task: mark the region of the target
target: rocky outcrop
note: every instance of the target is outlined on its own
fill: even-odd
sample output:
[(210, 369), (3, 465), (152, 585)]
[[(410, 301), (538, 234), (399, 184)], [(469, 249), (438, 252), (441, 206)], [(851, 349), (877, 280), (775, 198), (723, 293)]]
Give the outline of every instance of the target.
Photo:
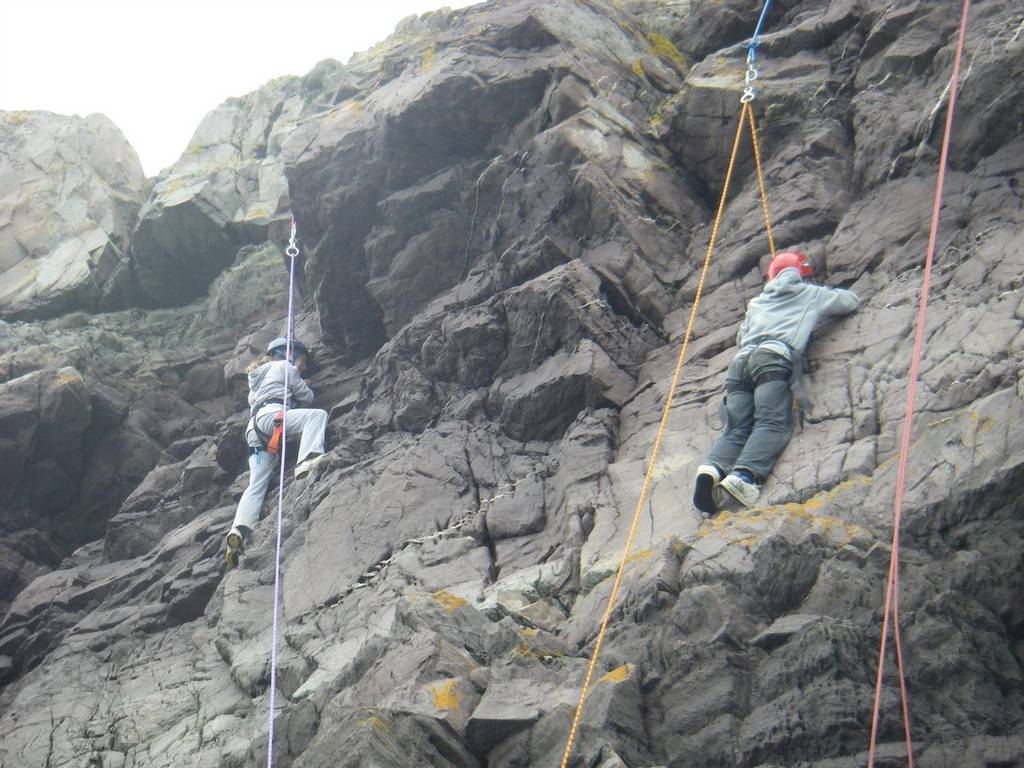
[[(234, 331), (271, 308), (281, 309), (284, 290), (266, 292), (261, 286), (281, 274), (280, 254), (273, 245), (244, 251), (238, 263), (217, 280), (206, 300), (179, 310), (143, 314), (133, 311), (94, 316), (79, 312), (48, 322), (0, 324), (0, 435), (0, 546), (6, 554), (0, 574), (0, 605), (5, 606), (33, 577), (58, 565), (64, 554), (109, 532), (109, 552), (124, 552), (116, 531), (130, 526), (145, 551), (152, 542), (137, 512), (149, 502), (149, 512), (166, 488), (154, 478), (188, 476), (192, 485), (200, 484), (198, 472), (206, 436), (218, 433), (222, 420), (237, 408), (227, 388), (223, 362), (236, 345)], [(164, 513), (155, 525), (161, 533), (173, 526), (174, 514)]]
[(282, 77), (241, 98), (230, 98), (205, 117), (178, 161), (155, 178), (151, 192), (140, 212), (131, 240), (136, 294), (133, 303), (149, 306), (177, 306), (204, 295), (213, 280), (235, 261), (237, 251), (244, 245), (260, 243), (269, 238), (282, 244), (288, 237), (289, 200), (284, 161), (281, 152), (283, 142), (303, 120), (313, 119), (346, 92), (347, 77), (337, 62), (324, 61), (305, 77)]
[[(315, 244), (309, 267), (324, 327), (355, 358), (372, 352), (433, 301), (433, 314), (451, 316), (463, 305), (472, 305), (575, 259), (596, 272), (611, 300), (638, 326), (657, 316), (658, 281), (670, 281), (672, 254), (685, 244), (690, 227), (706, 217), (706, 208), (687, 177), (671, 172), (664, 147), (644, 133), (643, 123), (661, 97), (681, 86), (681, 58), (671, 45), (660, 51), (637, 29), (586, 6), (542, 8), (514, 5), (464, 12), (410, 26), (379, 54), (383, 78), (344, 102), (322, 120), (302, 123), (285, 144), (291, 194), (306, 239)], [(487, 20), (471, 46), (462, 44), (466, 27), (481, 12)], [(655, 201), (672, 230), (645, 216), (645, 200)], [(657, 88), (632, 73), (634, 66), (654, 77)], [(577, 298), (582, 305), (596, 297), (581, 290)], [(350, 169), (339, 178), (331, 168)]]
[[(329, 458), (309, 478), (286, 484), (274, 764), (307, 768), (332, 765), (545, 766), (557, 764), (626, 536), (707, 239), (744, 73), (743, 39), (756, 21), (751, 3), (661, 4), (515, 0), (410, 20), (376, 49), (306, 77), (327, 100), (278, 135), (275, 143), (304, 245), (310, 300), (298, 320), (321, 356), (312, 384), (332, 413)], [(769, 16), (755, 106), (778, 243), (807, 248), (823, 281), (854, 287), (865, 301), (859, 313), (822, 328), (812, 345), (807, 380), (816, 402), (753, 509), (704, 520), (689, 508), (691, 475), (721, 426), (716, 415), (738, 320), (762, 281), (766, 244), (750, 155), (740, 159), (687, 362), (580, 727), (572, 766), (863, 765), (890, 537), (895, 464), (915, 300), (956, 21), (952, 7), (842, 0), (828, 4), (781, 2)], [(272, 514), (259, 526), (239, 570), (220, 572), (219, 543), (246, 481), (239, 372), (281, 324), (281, 302), (263, 311), (251, 286), (280, 275), (279, 254), (268, 245), (247, 249), (200, 306), (81, 319), (93, 339), (128, 317), (151, 328), (139, 341), (119, 340), (128, 388), (151, 386), (202, 414), (149, 434), (165, 453), (109, 519), (102, 539), (31, 565), (0, 629), (0, 761), (27, 765), (252, 766), (265, 764), (275, 535)], [(1020, 120), (1021, 15), (1009, 3), (975, 3), (944, 210), (904, 509), (901, 617), (917, 764), (983, 766), (1024, 763), (1023, 526), (1017, 489), (1024, 471), (1019, 238), (1023, 222)], [(28, 370), (20, 357), (6, 386), (37, 387), (70, 364), (88, 384), (89, 366), (53, 349), (56, 322), (2, 327), (51, 362)], [(882, 682), (881, 759), (902, 761), (898, 687), (890, 667)], [(146, 419), (146, 407), (133, 402), (125, 419)]]
[(143, 172), (137, 156), (118, 129), (104, 115), (66, 117), (44, 112), (0, 112), (0, 319), (34, 319), (52, 317), (74, 309), (108, 309), (119, 301), (126, 263), (129, 236), (145, 194)]

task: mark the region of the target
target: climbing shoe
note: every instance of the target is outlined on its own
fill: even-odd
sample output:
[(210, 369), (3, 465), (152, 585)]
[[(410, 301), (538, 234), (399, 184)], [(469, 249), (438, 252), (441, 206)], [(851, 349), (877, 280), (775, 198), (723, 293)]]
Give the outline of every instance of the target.
[(721, 474), (717, 467), (709, 464), (698, 466), (695, 482), (693, 500), (694, 507), (706, 517), (710, 517), (716, 514), (718, 510), (712, 494), (714, 487), (721, 481)]
[(297, 464), (295, 471), (295, 479), (301, 479), (307, 476), (314, 468), (322, 463), (326, 457), (322, 453), (308, 458)]
[(243, 536), (235, 530), (228, 534), (226, 542), (225, 561), (228, 568), (234, 568), (238, 566), (241, 555), (243, 551)]
[(760, 488), (756, 483), (745, 479), (750, 476), (745, 472), (741, 474), (734, 471), (721, 481), (720, 487), (745, 507), (750, 507), (755, 504), (760, 494)]

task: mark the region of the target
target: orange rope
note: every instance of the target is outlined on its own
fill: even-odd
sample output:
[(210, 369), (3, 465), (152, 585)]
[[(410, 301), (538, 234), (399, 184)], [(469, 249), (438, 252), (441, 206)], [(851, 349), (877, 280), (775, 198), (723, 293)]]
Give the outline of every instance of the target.
[(969, 9), (969, 0), (963, 0), (956, 50), (950, 82), (948, 103), (931, 217), (929, 238), (927, 243), (915, 329), (915, 337), (908, 380), (907, 393), (894, 495), (893, 530), (876, 681), (873, 700), (867, 768), (873, 768), (876, 748), (887, 631), (891, 614), (900, 690), (902, 715), (908, 767), (913, 768), (913, 754), (907, 696), (899, 629), (898, 597), (899, 587), (899, 541), (902, 506), (916, 388), (923, 341), (931, 271), (937, 236), (943, 186), (956, 99), (960, 65), (963, 52)]
[(748, 102), (744, 102), (743, 106), (747, 116), (750, 130), (756, 171), (759, 187), (760, 196), (771, 259), (775, 257), (776, 251), (768, 205), (764, 178), (762, 171), (760, 152), (756, 129), (752, 111)]
[[(581, 717), (584, 704), (621, 582), (640, 516), (649, 488), (686, 353), (691, 336), (706, 277), (717, 236), (737, 155), (746, 115), (753, 124), (749, 103), (743, 103), (719, 202), (689, 317), (662, 413), (622, 555), (596, 639), (594, 649), (590, 659), (559, 768), (567, 767)], [(755, 160), (758, 166), (758, 175), (761, 179), (759, 156), (755, 149)], [(763, 207), (767, 218), (767, 203)], [(762, 180), (762, 201), (764, 196)]]

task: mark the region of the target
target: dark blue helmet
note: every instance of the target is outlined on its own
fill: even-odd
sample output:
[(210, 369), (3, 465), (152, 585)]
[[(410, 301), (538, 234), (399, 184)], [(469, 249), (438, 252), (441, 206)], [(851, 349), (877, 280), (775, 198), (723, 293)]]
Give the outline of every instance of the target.
[[(288, 345), (288, 339), (284, 337), (278, 337), (269, 343), (266, 354), (280, 359), (284, 359)], [(302, 342), (294, 338), (291, 340), (292, 354), (292, 361), (301, 355), (308, 355), (308, 350)]]

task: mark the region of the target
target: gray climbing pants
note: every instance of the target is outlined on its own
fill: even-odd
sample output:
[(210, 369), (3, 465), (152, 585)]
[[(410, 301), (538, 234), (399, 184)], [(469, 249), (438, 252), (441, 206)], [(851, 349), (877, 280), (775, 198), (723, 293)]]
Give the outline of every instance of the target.
[(764, 349), (756, 349), (749, 354), (735, 358), (727, 371), (725, 402), (725, 431), (715, 442), (707, 459), (707, 463), (713, 464), (725, 473), (744, 468), (760, 482), (768, 476), (790, 439), (792, 411), (790, 384), (792, 363), (783, 356)]
[[(278, 465), (277, 456), (266, 451), (260, 438), (253, 426), (253, 420), (250, 420), (246, 435), (250, 450), (249, 463), (250, 473), (248, 486), (243, 493), (238, 505), (232, 527), (233, 532), (240, 526), (255, 528), (268, 487)], [(310, 456), (323, 453), (325, 434), (328, 417), (327, 411), (319, 409), (289, 409), (286, 415), (285, 430), (289, 443), (296, 437), (301, 437), (296, 461), (301, 462)], [(264, 434), (270, 434), (274, 426), (274, 416), (281, 406), (269, 405), (260, 410), (255, 419)]]

